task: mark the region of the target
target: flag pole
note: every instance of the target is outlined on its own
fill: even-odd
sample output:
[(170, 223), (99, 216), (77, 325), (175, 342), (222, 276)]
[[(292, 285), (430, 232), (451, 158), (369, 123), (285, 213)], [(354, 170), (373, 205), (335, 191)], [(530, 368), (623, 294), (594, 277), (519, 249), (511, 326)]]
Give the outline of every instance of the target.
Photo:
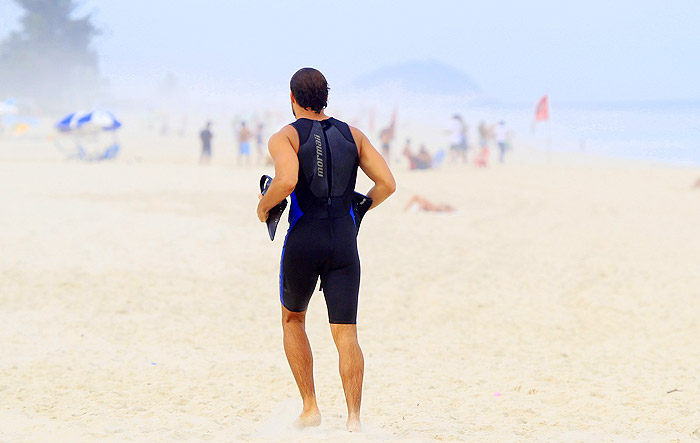
[[(551, 162), (552, 150), (552, 120), (550, 114), (550, 107), (549, 98), (547, 100), (547, 117), (548, 129), (547, 142), (548, 162), (552, 163)], [(549, 92), (547, 93), (547, 97), (549, 97)]]
[(537, 104), (535, 110), (535, 117), (532, 126), (533, 135), (536, 123), (541, 122), (546, 122), (547, 127), (546, 142), (546, 156), (548, 164), (551, 160), (552, 136), (551, 121), (549, 117), (549, 103), (548, 94), (544, 94)]
[(547, 122), (548, 131), (547, 129), (547, 159), (548, 163), (551, 163), (552, 147), (552, 131), (551, 126), (551, 124), (552, 126), (551, 119)]

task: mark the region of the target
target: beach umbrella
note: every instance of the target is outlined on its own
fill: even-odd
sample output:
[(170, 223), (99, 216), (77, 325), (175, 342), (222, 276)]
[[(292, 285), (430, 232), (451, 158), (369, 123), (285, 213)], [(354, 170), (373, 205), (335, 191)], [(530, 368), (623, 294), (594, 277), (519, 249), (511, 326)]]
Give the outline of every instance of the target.
[(75, 112), (67, 115), (56, 124), (56, 128), (62, 132), (69, 132), (79, 130), (84, 130), (88, 129), (93, 130), (114, 131), (120, 128), (122, 125), (114, 116), (111, 112), (103, 110), (95, 110), (88, 112)]
[(97, 161), (115, 158), (120, 148), (115, 132), (123, 125), (111, 112), (100, 109), (89, 111), (80, 111), (71, 113), (62, 118), (55, 126), (62, 136), (56, 138), (56, 143), (59, 149), (70, 158), (75, 158), (87, 161)]
[(18, 110), (15, 99), (8, 99), (0, 103), (0, 116), (9, 115), (14, 115), (18, 114)]

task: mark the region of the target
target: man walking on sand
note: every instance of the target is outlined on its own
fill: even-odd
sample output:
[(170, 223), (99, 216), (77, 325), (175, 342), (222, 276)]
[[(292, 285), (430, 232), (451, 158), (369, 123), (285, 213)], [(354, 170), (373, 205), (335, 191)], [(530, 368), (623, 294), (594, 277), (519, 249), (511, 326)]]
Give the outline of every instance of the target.
[(246, 126), (246, 122), (242, 121), (237, 135), (239, 144), (238, 157), (238, 164), (241, 164), (243, 160), (241, 159), (245, 158), (248, 165), (251, 163), (250, 158), (251, 153), (250, 144), (250, 140), (253, 134)]
[(280, 276), (280, 291), (284, 349), (304, 405), (297, 424), (303, 426), (317, 426), (322, 422), (316, 399), (313, 375), (313, 358), (305, 327), (305, 317), (308, 304), (319, 277), (326, 301), (331, 331), (339, 356), (339, 369), (348, 409), (347, 430), (356, 432), (360, 430), (360, 411), (364, 366), (363, 355), (358, 342), (356, 323), (360, 277), (360, 265), (356, 239), (357, 229), (352, 208), (352, 201), (358, 165), (375, 184), (367, 194), (373, 201), (371, 208), (376, 207), (395, 191), (395, 180), (384, 159), (361, 131), (325, 114), (329, 89), (325, 77), (314, 68), (303, 68), (295, 73), (290, 81), (292, 111), (297, 120), (270, 137), (268, 149), (275, 163), (275, 177), (266, 194), (260, 198), (257, 210), (259, 221), (266, 221), (270, 209), (291, 194), (289, 228), (282, 253)]
[(200, 157), (200, 163), (209, 163), (211, 156), (211, 140), (213, 137), (211, 130), (211, 122), (207, 121), (205, 128), (200, 132), (200, 137), (202, 144), (202, 149)]

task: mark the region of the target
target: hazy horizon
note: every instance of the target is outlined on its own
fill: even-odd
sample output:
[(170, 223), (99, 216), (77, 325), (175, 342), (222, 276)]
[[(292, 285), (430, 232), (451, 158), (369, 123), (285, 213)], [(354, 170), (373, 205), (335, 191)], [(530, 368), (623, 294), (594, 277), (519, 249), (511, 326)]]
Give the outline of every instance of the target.
[[(361, 1), (348, 5), (314, 3), (301, 9), (298, 4), (279, 2), (273, 4), (210, 2), (191, 7), (158, 0), (144, 4), (131, 0), (116, 2), (87, 0), (76, 11), (76, 16), (91, 14), (97, 27), (104, 32), (93, 41), (98, 53), (100, 70), (114, 98), (152, 94), (170, 72), (183, 90), (196, 97), (230, 99), (280, 94), (284, 104), (289, 76), (301, 66), (315, 66), (325, 73), (335, 93), (351, 87), (355, 79), (384, 67), (410, 61), (433, 60), (444, 63), (468, 76), (485, 97), (502, 104), (529, 104), (546, 92), (561, 103), (700, 101), (700, 63), (695, 56), (700, 30), (693, 22), (700, 14), (700, 4), (689, 0), (661, 6), (652, 3), (595, 1), (576, 5), (542, 1), (527, 3), (493, 2), (476, 5), (442, 1), (426, 3), (406, 2), (399, 11), (390, 5)], [(0, 0), (0, 40), (19, 27), (20, 10), (11, 0)]]

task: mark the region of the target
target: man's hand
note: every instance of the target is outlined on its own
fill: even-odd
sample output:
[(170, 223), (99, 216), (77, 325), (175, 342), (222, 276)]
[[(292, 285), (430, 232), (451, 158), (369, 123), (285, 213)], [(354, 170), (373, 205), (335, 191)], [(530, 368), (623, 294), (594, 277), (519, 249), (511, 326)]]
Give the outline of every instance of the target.
[[(257, 215), (260, 221), (262, 222), (266, 222), (268, 215), (269, 211), (266, 211), (262, 210), (260, 202), (259, 203), (257, 207)], [(258, 195), (259, 200), (262, 200), (263, 195), (260, 192)]]

